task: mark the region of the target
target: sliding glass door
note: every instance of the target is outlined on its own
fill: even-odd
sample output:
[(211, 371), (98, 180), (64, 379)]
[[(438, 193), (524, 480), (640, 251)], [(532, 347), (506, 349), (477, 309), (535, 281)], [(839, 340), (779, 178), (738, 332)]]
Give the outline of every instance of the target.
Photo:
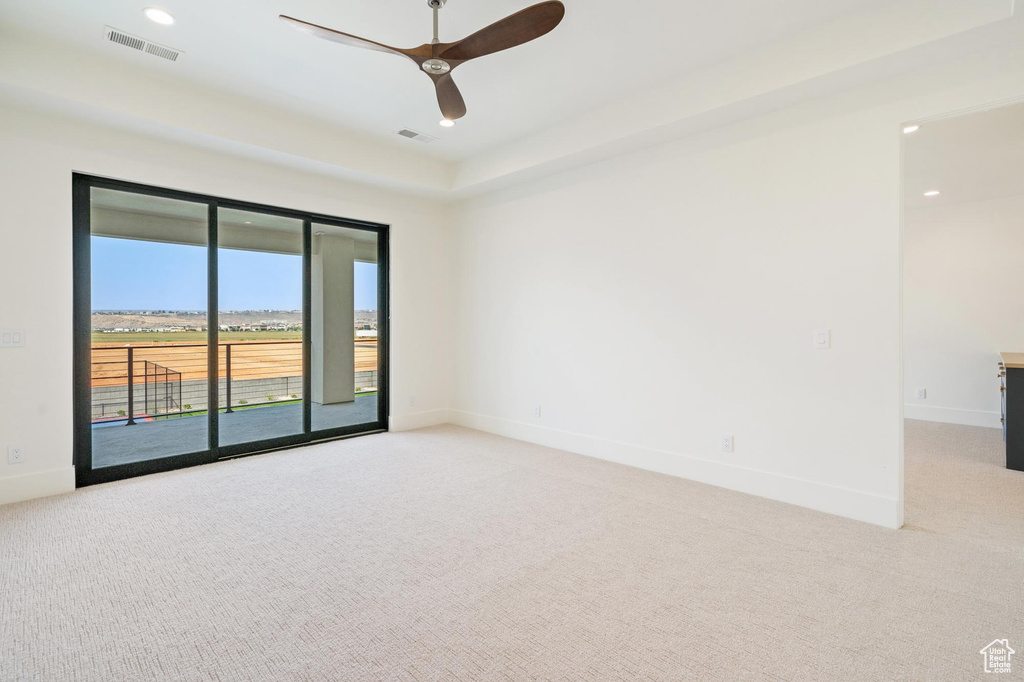
[(379, 277), (377, 232), (314, 222), (312, 246), (312, 325), (311, 329), (312, 427), (314, 431), (327, 431), (373, 420), (379, 411), (379, 371), (380, 359), (378, 334), (381, 327), (378, 301)]
[(219, 442), (220, 447), (272, 440), (303, 434), (304, 375), (303, 348), (303, 220), (257, 212), (218, 208), (218, 348), (220, 405)]
[(93, 468), (104, 468), (138, 464), (167, 457), (205, 451), (209, 445), (207, 365), (207, 316), (208, 208), (199, 203), (93, 187), (90, 194), (91, 301), (89, 326), (90, 422)]
[(75, 351), (75, 457), (79, 486), (327, 439), (387, 429), (387, 227), (75, 174), (74, 179)]

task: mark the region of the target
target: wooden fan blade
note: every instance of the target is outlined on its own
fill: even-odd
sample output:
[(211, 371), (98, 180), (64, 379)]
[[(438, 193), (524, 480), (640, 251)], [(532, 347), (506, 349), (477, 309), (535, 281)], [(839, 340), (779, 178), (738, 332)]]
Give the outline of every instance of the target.
[(323, 39), (349, 46), (396, 54), (410, 58), (409, 50), (397, 48), (307, 22), (284, 15), (279, 15), (282, 20), (297, 29)]
[(439, 57), (452, 61), (464, 61), (494, 53), (520, 45), (545, 35), (556, 27), (565, 15), (565, 7), (561, 1), (552, 0), (534, 5), (497, 22), (447, 47)]
[(430, 76), (434, 81), (439, 105), (442, 113), (446, 119), (453, 121), (466, 116), (467, 110), (463, 97), (450, 74), (445, 74), (441, 76)]

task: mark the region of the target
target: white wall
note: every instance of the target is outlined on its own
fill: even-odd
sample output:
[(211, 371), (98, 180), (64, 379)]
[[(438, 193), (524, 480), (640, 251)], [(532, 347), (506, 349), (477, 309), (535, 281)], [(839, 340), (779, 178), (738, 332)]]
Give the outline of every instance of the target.
[[(335, 179), (84, 123), (2, 102), (0, 106), (0, 289), (0, 327), (26, 330), (28, 341), (23, 349), (0, 349), (0, 455), (0, 503), (71, 490), (74, 485), (72, 461), (72, 326), (71, 179), (73, 170), (154, 185), (390, 224), (392, 228), (392, 426), (401, 429), (445, 420), (448, 395), (448, 229), (445, 211), (437, 204)], [(15, 465), (7, 464), (6, 444), (24, 445), (28, 461)], [(409, 407), (409, 396), (416, 396), (416, 407)]]
[[(73, 170), (393, 224), (394, 423), (408, 427), (444, 420), (737, 489), (892, 527), (902, 524), (900, 124), (1024, 95), (1024, 50), (1015, 42), (897, 78), (485, 196), (452, 210), (332, 179), (4, 107), (0, 111), (0, 305), (0, 325), (28, 329), (29, 347), (0, 354), (0, 443), (21, 442), (31, 461), (14, 469), (0, 462), (0, 496), (45, 491), (14, 475), (33, 474), (59, 488), (70, 484), (71, 414), (70, 176)], [(832, 328), (832, 350), (812, 350), (812, 329)], [(717, 448), (721, 433), (735, 434), (736, 453), (725, 455)]]
[[(1000, 427), (1000, 399), (997, 366), (1000, 351), (1016, 352), (1024, 347), (1024, 267), (1024, 195), (908, 210), (905, 219), (905, 273), (904, 334), (905, 354), (904, 395), (907, 417), (971, 425)], [(916, 388), (928, 389), (925, 400), (916, 399)]]
[[(453, 422), (749, 492), (892, 527), (902, 525), (900, 333), (900, 123), (1024, 94), (1024, 52), (1013, 46), (962, 61), (565, 174), (466, 204), (454, 233), (454, 309)], [(832, 350), (813, 350), (812, 329), (832, 328)], [(719, 436), (735, 434), (735, 454), (720, 453)]]

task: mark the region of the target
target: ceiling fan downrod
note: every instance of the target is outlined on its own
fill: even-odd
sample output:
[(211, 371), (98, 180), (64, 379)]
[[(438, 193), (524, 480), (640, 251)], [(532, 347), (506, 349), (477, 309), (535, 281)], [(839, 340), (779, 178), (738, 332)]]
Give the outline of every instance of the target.
[(432, 44), (439, 44), (439, 10), (445, 6), (447, 0), (427, 0), (427, 4), (433, 11), (433, 35)]
[[(447, 62), (441, 59), (435, 57), (427, 60), (422, 63), (421, 67), (426, 73), (440, 76), (448, 73), (451, 69), (451, 65)], [(431, 7), (433, 14), (433, 38), (430, 45), (437, 45), (440, 43), (439, 36), (439, 10), (444, 7), (447, 0), (427, 0), (428, 7)]]

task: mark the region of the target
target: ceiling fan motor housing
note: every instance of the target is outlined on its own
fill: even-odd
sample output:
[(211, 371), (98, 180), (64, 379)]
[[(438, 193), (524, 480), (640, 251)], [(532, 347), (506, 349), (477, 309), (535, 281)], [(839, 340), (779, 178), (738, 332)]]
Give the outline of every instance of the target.
[(447, 1), (448, 0), (427, 0), (428, 6), (433, 9), (439, 9), (443, 8)]
[(451, 69), (451, 65), (443, 59), (428, 59), (422, 63), (422, 68), (426, 73), (436, 75), (442, 75), (448, 73)]

